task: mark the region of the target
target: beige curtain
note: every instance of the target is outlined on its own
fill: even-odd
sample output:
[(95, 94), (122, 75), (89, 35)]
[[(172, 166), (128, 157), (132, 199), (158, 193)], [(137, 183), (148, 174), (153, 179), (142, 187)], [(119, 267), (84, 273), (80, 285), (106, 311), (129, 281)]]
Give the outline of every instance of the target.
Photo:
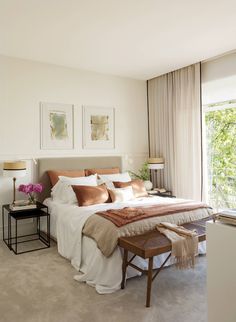
[(159, 171), (156, 185), (164, 187), (171, 190), (178, 197), (188, 198), (197, 200), (201, 200), (201, 115), (200, 68), (200, 64), (198, 63), (147, 81), (148, 83), (149, 121), (150, 157), (163, 156), (165, 160), (165, 168), (161, 175)]

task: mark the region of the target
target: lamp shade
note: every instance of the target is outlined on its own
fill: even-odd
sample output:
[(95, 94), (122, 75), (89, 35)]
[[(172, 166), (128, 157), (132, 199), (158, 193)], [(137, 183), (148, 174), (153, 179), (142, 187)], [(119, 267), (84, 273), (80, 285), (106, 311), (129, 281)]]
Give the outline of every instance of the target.
[(149, 158), (148, 161), (149, 164), (164, 164), (164, 159), (161, 157), (152, 157), (154, 158)]
[(164, 159), (160, 157), (157, 157), (153, 158), (149, 158), (148, 161), (148, 167), (150, 170), (154, 170), (163, 169), (164, 167)]
[(22, 177), (26, 175), (26, 162), (24, 161), (6, 161), (8, 162), (4, 162), (3, 167), (3, 176), (5, 177), (18, 178)]
[(164, 164), (148, 164), (148, 168), (151, 170), (165, 169), (164, 168)]

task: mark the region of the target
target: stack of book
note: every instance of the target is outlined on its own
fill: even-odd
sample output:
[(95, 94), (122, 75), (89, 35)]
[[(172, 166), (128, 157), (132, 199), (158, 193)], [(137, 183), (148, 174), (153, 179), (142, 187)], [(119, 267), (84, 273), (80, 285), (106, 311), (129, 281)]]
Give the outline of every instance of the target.
[(229, 224), (236, 225), (236, 209), (228, 209), (230, 210), (226, 210), (221, 212), (217, 215), (217, 220), (221, 221), (220, 222)]
[(12, 204), (10, 206), (11, 211), (17, 211), (22, 210), (33, 209), (37, 208), (37, 205), (35, 204), (31, 204), (27, 201), (29, 200), (20, 200), (16, 201)]

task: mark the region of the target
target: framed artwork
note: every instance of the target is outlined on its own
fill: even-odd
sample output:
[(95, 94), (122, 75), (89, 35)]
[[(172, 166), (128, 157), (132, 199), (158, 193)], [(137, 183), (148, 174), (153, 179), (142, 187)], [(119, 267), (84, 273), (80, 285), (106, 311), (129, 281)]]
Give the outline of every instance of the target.
[(73, 138), (73, 105), (67, 104), (45, 103), (40, 103), (41, 125), (41, 149), (51, 149), (55, 150), (62, 149), (73, 149), (74, 145)]
[(98, 107), (87, 106), (83, 106), (83, 149), (113, 149), (115, 146), (114, 125), (114, 121), (115, 113), (114, 108)]

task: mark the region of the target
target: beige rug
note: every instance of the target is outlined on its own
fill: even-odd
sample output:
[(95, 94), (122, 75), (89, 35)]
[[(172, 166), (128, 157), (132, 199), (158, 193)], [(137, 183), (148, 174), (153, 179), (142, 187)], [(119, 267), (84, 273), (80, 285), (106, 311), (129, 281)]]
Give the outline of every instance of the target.
[(4, 244), (0, 241), (0, 322), (7, 322), (94, 322), (133, 322), (137, 321), (148, 322), (196, 322), (207, 321), (206, 314), (206, 260), (204, 256), (198, 258), (195, 270), (179, 271), (172, 267), (162, 271), (153, 285), (152, 304), (151, 308), (145, 308), (146, 277), (140, 277), (129, 280), (125, 289), (109, 295), (100, 295), (96, 293), (95, 289), (83, 283), (79, 283), (73, 280), (73, 276), (76, 272), (68, 261), (58, 255), (55, 244), (49, 249), (15, 256)]

